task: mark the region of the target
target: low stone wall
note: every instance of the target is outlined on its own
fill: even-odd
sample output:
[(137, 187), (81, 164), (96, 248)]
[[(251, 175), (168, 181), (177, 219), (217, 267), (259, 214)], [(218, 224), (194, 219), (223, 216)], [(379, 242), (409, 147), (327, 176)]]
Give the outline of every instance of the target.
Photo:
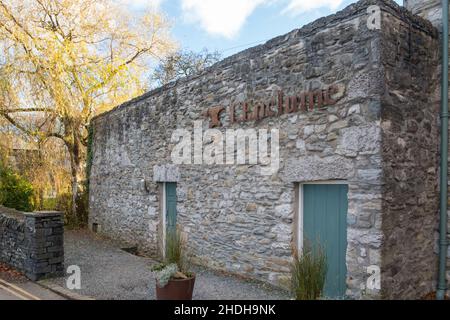
[(61, 275), (64, 270), (63, 223), (62, 214), (59, 212), (47, 212), (25, 213), (3, 207), (0, 206), (0, 261), (22, 272), (30, 279), (34, 281), (43, 278)]

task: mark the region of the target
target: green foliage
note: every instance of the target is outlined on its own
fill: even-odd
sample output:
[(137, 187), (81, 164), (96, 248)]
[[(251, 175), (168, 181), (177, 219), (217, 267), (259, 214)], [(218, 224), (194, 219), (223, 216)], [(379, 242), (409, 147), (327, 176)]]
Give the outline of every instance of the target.
[(319, 244), (314, 248), (308, 244), (305, 244), (301, 256), (295, 255), (292, 267), (292, 290), (296, 299), (299, 300), (314, 300), (318, 299), (322, 296), (327, 272), (327, 258), (323, 248)]
[(79, 191), (76, 201), (77, 207), (77, 215), (74, 215), (72, 210), (73, 202), (72, 195), (69, 190), (68, 192), (58, 194), (56, 201), (56, 211), (64, 212), (64, 220), (65, 226), (69, 229), (80, 229), (86, 227), (88, 220), (88, 194), (85, 189)]
[(89, 214), (88, 207), (89, 209), (89, 194), (87, 190), (83, 190), (79, 195), (77, 198), (78, 221), (79, 228), (83, 228), (87, 226)]
[(3, 187), (3, 183), (0, 178), (0, 204), (1, 206), (4, 202), (6, 198), (6, 196), (5, 191)]
[(56, 198), (44, 198), (41, 207), (42, 205), (42, 210), (47, 211), (56, 211), (57, 209), (57, 203), (58, 199)]
[(164, 287), (171, 278), (177, 278), (179, 275), (179, 273), (188, 278), (192, 277), (194, 274), (189, 271), (190, 265), (190, 259), (185, 250), (185, 243), (182, 239), (181, 234), (179, 231), (168, 235), (166, 242), (166, 255), (164, 263), (157, 264), (152, 267), (151, 270), (153, 274), (157, 281), (158, 286)]
[(166, 244), (166, 263), (169, 264), (176, 263), (179, 267), (181, 263), (182, 265), (182, 256), (183, 246), (179, 232), (174, 232), (176, 233), (172, 233), (168, 234)]
[(85, 192), (81, 193), (77, 199), (77, 207), (80, 213), (81, 211), (82, 213), (80, 216), (83, 218), (81, 220), (76, 216), (72, 214), (72, 196), (70, 192), (65, 192), (67, 193), (62, 193), (57, 196), (56, 201), (55, 210), (58, 211), (64, 212), (64, 222), (65, 226), (69, 229), (79, 229), (85, 227), (87, 220), (87, 211), (86, 209), (87, 201), (85, 200), (87, 196)]
[(163, 263), (159, 263), (157, 264), (152, 266), (150, 270), (152, 272), (158, 272), (164, 269), (167, 265)]
[(190, 260), (185, 250), (186, 245), (182, 238), (181, 234), (178, 229), (176, 232), (168, 235), (166, 242), (166, 262), (165, 260), (166, 265), (172, 264), (176, 264), (181, 272), (187, 275), (189, 274)]
[(166, 286), (171, 278), (175, 276), (175, 275), (179, 270), (177, 265), (175, 264), (170, 264), (166, 266), (165, 267), (158, 270), (154, 270), (153, 273), (156, 280), (157, 285), (162, 288)]
[(12, 208), (17, 210), (29, 212), (33, 211), (33, 205), (32, 201), (33, 191), (33, 186), (28, 181), (18, 174), (11, 169), (7, 167), (0, 161), (0, 204), (6, 207)]

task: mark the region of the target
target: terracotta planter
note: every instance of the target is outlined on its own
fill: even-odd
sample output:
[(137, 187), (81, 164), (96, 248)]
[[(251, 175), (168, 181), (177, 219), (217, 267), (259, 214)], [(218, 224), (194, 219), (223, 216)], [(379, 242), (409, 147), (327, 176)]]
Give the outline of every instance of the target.
[(193, 277), (186, 279), (176, 279), (170, 280), (166, 286), (161, 288), (156, 284), (156, 300), (192, 300), (193, 291), (195, 282), (195, 274)]

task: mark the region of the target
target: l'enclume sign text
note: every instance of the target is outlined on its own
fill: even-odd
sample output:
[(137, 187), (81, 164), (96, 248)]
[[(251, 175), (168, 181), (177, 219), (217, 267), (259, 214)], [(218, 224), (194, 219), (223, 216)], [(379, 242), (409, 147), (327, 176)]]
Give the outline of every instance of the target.
[(281, 90), (277, 92), (276, 97), (272, 97), (268, 102), (260, 102), (246, 101), (232, 104), (227, 108), (223, 106), (216, 106), (208, 109), (202, 114), (210, 119), (210, 128), (222, 127), (221, 116), (224, 111), (228, 112), (230, 124), (261, 120), (267, 118), (278, 117), (284, 114), (289, 114), (299, 112), (310, 112), (316, 110), (320, 110), (328, 106), (334, 105), (342, 96), (341, 91), (337, 85), (332, 85), (327, 88), (311, 91), (306, 91), (294, 96), (286, 96)]

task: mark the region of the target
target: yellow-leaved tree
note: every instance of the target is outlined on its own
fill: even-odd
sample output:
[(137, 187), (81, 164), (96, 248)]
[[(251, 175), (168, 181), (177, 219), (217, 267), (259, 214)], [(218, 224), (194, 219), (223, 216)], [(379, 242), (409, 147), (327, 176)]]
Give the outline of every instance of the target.
[(163, 15), (152, 9), (138, 16), (132, 15), (122, 6), (114, 0), (0, 0), (0, 117), (16, 130), (29, 136), (42, 144), (49, 140), (60, 140), (70, 164), (72, 200), (72, 214), (77, 215), (77, 198), (84, 172), (83, 168), (88, 140), (88, 127), (93, 116), (141, 94), (146, 90), (152, 57), (161, 58), (174, 51), (175, 46), (169, 35), (169, 26)]

